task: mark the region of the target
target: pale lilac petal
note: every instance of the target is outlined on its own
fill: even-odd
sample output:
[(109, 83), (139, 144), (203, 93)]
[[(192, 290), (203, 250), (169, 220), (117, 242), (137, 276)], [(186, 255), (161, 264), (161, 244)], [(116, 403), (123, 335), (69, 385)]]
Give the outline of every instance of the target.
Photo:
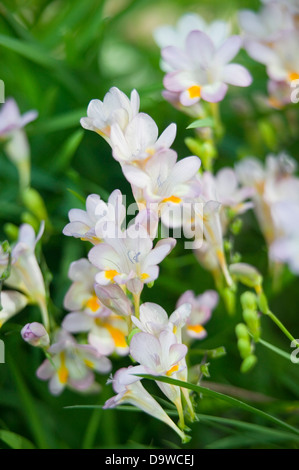
[(175, 70), (181, 70), (187, 68), (187, 70), (190, 66), (190, 62), (184, 52), (178, 48), (173, 46), (169, 46), (164, 48), (161, 50), (161, 57)]
[(67, 315), (66, 316), (62, 323), (62, 327), (68, 331), (72, 333), (76, 333), (88, 331), (92, 328), (93, 323), (93, 319), (87, 315), (85, 315), (81, 313), (71, 313)]
[(36, 374), (39, 379), (43, 380), (47, 380), (51, 378), (55, 372), (55, 370), (53, 366), (49, 360), (47, 358), (40, 366), (37, 370)]
[(142, 365), (147, 367), (152, 370), (155, 371), (160, 364), (160, 355), (161, 347), (158, 339), (150, 334), (141, 332), (134, 335), (131, 341), (130, 346), (130, 353), (133, 358)]
[(210, 102), (218, 102), (222, 100), (225, 96), (228, 89), (228, 86), (224, 83), (216, 83), (212, 85), (206, 85), (202, 87), (202, 89), (201, 96), (203, 100)]
[(158, 148), (169, 148), (173, 143), (176, 136), (177, 127), (176, 124), (172, 123), (165, 129), (158, 139), (155, 145)]
[(186, 42), (186, 50), (189, 55), (194, 62), (194, 63), (199, 65), (204, 68), (208, 66), (213, 56), (215, 50), (214, 45), (208, 35), (203, 32), (199, 31), (191, 31), (187, 37)]
[(215, 59), (216, 59), (219, 64), (223, 65), (228, 63), (236, 56), (240, 49), (242, 44), (242, 40), (240, 36), (235, 35), (228, 38), (217, 51)]
[(101, 270), (115, 270), (121, 272), (119, 264), (120, 260), (118, 253), (111, 246), (106, 243), (101, 244), (96, 246), (91, 249), (88, 255), (89, 261), (94, 265)]
[(238, 64), (229, 64), (227, 65), (226, 65), (223, 71), (223, 79), (226, 83), (237, 86), (246, 87), (252, 84), (252, 78), (250, 74), (246, 68)]

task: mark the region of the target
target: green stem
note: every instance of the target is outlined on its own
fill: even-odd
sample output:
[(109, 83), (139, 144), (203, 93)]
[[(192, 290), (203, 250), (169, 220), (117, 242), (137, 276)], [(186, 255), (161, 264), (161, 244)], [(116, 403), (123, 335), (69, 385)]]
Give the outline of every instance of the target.
[(181, 400), (181, 398), (175, 402), (175, 405), (177, 409), (179, 417), (179, 422), (178, 424), (181, 429), (184, 430), (185, 427), (184, 416)]
[(35, 439), (35, 441), (39, 448), (44, 449), (50, 448), (47, 442), (47, 438), (44, 432), (43, 422), (42, 415), (38, 413), (35, 404), (35, 400), (31, 396), (29, 391), (22, 377), (11, 356), (9, 356), (7, 362), (11, 370), (12, 376), (16, 384), (19, 394), (20, 400), (23, 405), (22, 409), (28, 422), (30, 428)]
[(140, 294), (133, 294), (134, 304), (135, 314), (136, 318), (140, 319), (139, 318), (140, 299)]
[(297, 341), (291, 334), (278, 318), (268, 309), (265, 313), (268, 317), (269, 316), (272, 320), (280, 329), (290, 340), (295, 342), (296, 346), (299, 347), (299, 343)]
[(50, 328), (50, 325), (48, 311), (46, 303), (44, 299), (41, 299), (38, 303), (40, 310), (42, 318), (42, 320), (46, 330), (49, 332)]
[(265, 341), (261, 339), (260, 339), (256, 342), (261, 344), (270, 350), (274, 352), (284, 358), (290, 361), (290, 354), (289, 354), (273, 345), (272, 344)]
[(82, 449), (92, 449), (94, 442), (97, 430), (103, 413), (102, 409), (95, 409), (92, 413), (86, 429), (85, 435), (83, 440)]
[(219, 108), (219, 103), (210, 103), (210, 107), (212, 116), (214, 120), (215, 130), (215, 135), (217, 139), (220, 139), (222, 137), (223, 133), (223, 126), (221, 120)]

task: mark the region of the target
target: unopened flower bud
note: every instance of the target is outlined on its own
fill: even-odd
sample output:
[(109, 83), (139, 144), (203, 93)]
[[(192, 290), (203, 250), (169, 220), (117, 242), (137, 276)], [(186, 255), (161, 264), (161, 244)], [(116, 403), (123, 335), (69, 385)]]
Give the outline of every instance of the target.
[(32, 212), (37, 218), (40, 221), (49, 219), (48, 218), (47, 211), (43, 200), (39, 193), (34, 189), (32, 188), (28, 188), (23, 194), (23, 200), (26, 208)]
[(263, 278), (257, 269), (250, 265), (245, 263), (237, 263), (230, 265), (229, 270), (233, 277), (234, 277), (239, 281), (245, 285), (260, 290)]
[(241, 365), (241, 372), (244, 373), (249, 372), (255, 365), (257, 361), (257, 357), (254, 355), (249, 355), (249, 356), (245, 358)]
[(247, 328), (245, 324), (244, 323), (240, 323), (236, 326), (235, 331), (236, 335), (238, 339), (244, 339), (248, 341), (249, 341), (249, 336)]
[(251, 354), (252, 350), (250, 342), (247, 340), (242, 338), (238, 340), (238, 348), (242, 359), (244, 359)]
[(45, 347), (49, 346), (50, 340), (49, 341), (49, 336), (46, 330), (42, 324), (37, 322), (32, 322), (34, 323), (29, 323), (25, 325), (21, 331), (21, 335), (24, 340), (33, 346), (45, 348)]
[(249, 328), (251, 332), (254, 336), (255, 341), (259, 335), (260, 331), (260, 323), (259, 319), (258, 314), (255, 310), (245, 309), (243, 312), (243, 317)]
[(255, 294), (251, 292), (247, 291), (241, 295), (241, 302), (243, 310), (245, 310), (247, 309), (255, 311), (257, 308), (257, 298)]

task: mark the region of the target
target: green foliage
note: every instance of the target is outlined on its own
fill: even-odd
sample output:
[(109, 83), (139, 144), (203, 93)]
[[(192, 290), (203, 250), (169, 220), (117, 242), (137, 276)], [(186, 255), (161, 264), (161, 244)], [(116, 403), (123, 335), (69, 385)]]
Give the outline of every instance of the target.
[[(289, 109), (282, 117), (279, 112), (261, 110), (256, 104), (255, 96), (265, 93), (266, 75), (264, 68), (255, 63), (242, 52), (239, 61), (249, 67), (254, 77), (251, 89), (233, 89), (219, 107), (226, 133), (217, 146), (207, 141), (198, 146), (186, 129), (212, 127), (215, 122), (208, 118), (190, 123), (191, 119), (172, 107), (161, 96), (163, 74), (159, 68), (160, 53), (151, 36), (152, 29), (168, 20), (172, 24), (186, 11), (196, 11), (210, 20), (218, 16), (236, 22), (235, 11), (240, 8), (258, 8), (258, 0), (200, 0), (135, 0), (131, 1), (99, 0), (2, 0), (0, 8), (1, 79), (5, 82), (6, 97), (14, 96), (22, 112), (37, 108), (40, 117), (27, 126), (32, 158), (31, 174), (34, 191), (20, 198), (17, 170), (0, 147), (0, 240), (15, 239), (17, 226), (23, 221), (29, 221), (38, 228), (41, 218), (47, 218), (47, 242), (43, 248), (45, 259), (53, 278), (50, 288), (53, 303), (51, 310), (58, 325), (63, 317), (63, 297), (70, 284), (67, 275), (70, 262), (86, 255), (87, 249), (83, 243), (63, 236), (61, 231), (68, 221), (67, 214), (72, 207), (83, 208), (87, 194), (96, 193), (105, 199), (117, 187), (131, 198), (130, 189), (106, 142), (94, 133), (81, 130), (79, 120), (85, 115), (88, 102), (95, 97), (101, 99), (112, 85), (128, 93), (135, 87), (141, 95), (141, 110), (152, 115), (161, 131), (171, 122), (177, 122), (179, 132), (173, 147), (182, 158), (191, 150), (201, 156), (207, 169), (216, 158), (215, 169), (231, 166), (245, 155), (254, 154), (262, 160), (269, 151), (285, 150), (298, 159), (298, 109)], [(266, 316), (262, 316), (263, 339), (257, 340), (254, 356), (242, 323), (242, 308), (232, 289), (224, 289), (222, 299), (207, 327), (208, 337), (190, 348), (191, 373), (197, 382), (199, 372), (196, 368), (202, 358), (209, 358), (209, 368), (204, 360), (200, 371), (205, 376), (200, 385), (183, 383), (196, 397), (198, 422), (192, 423), (192, 440), (187, 446), (191, 448), (299, 448), (299, 370), (289, 359), (290, 345)], [(42, 352), (31, 348), (20, 340), (20, 328), (29, 321), (40, 321), (36, 307), (28, 308), (1, 328), (0, 335), (9, 354), (5, 364), (0, 364), (0, 448), (142, 448), (182, 446), (178, 438), (163, 424), (131, 407), (101, 411), (98, 396), (76, 394), (68, 390), (58, 398), (50, 396), (46, 384), (37, 379), (35, 373), (43, 359)], [(156, 301), (169, 312), (173, 311), (178, 297), (188, 288), (199, 294), (214, 287), (212, 276), (201, 268), (192, 254), (184, 251), (183, 242), (179, 241), (175, 250), (161, 265), (161, 275), (153, 287), (144, 291), (142, 301)], [(298, 337), (298, 287), (296, 279), (286, 269), (282, 276), (282, 290), (273, 294), (270, 282), (265, 281), (264, 291), (258, 298), (259, 309), (265, 313), (269, 309), (267, 300), (286, 326)], [(253, 264), (267, 280), (268, 263), (265, 243), (252, 212), (235, 221), (232, 232), (235, 251), (242, 253), (242, 261)], [(99, 376), (101, 404), (113, 394), (111, 387), (104, 385), (108, 377)], [(258, 330), (257, 319), (245, 313), (245, 321), (251, 330)], [(127, 365), (126, 359), (115, 360), (114, 371)], [(228, 391), (224, 394), (211, 389), (216, 382)], [(39, 211), (32, 211), (32, 198), (39, 199)], [(242, 367), (246, 375), (240, 374), (240, 356), (238, 347), (244, 360)], [(249, 112), (240, 113), (240, 98)], [(181, 385), (165, 376), (161, 381)], [(177, 415), (169, 403), (169, 414)], [(145, 386), (153, 387), (152, 378)], [(238, 343), (234, 333), (237, 324)]]

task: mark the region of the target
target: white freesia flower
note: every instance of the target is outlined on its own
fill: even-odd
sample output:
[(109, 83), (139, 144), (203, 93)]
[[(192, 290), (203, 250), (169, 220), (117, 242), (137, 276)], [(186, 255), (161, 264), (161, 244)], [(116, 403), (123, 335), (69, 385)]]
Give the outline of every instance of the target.
[(139, 96), (136, 90), (132, 91), (130, 99), (116, 87), (112, 87), (104, 97), (103, 102), (97, 99), (92, 100), (89, 104), (87, 110), (87, 117), (81, 118), (80, 123), (86, 129), (94, 131), (101, 135), (111, 145), (110, 135), (112, 123), (113, 124), (117, 123), (123, 131), (127, 127), (128, 123), (138, 114), (140, 102)]
[[(99, 195), (93, 194), (89, 195), (86, 200), (86, 211), (79, 209), (71, 209), (68, 214), (69, 216), (70, 223), (65, 226), (63, 230), (63, 234), (91, 242), (93, 244), (97, 244), (102, 241), (107, 222), (113, 222), (119, 226), (120, 228), (125, 218), (126, 212), (125, 206), (123, 205), (121, 192), (118, 190), (114, 190), (109, 197), (107, 203), (104, 202)], [(97, 225), (97, 235), (95, 229)]]
[[(38, 263), (35, 254), (35, 247), (42, 235), (44, 228), (44, 224), (42, 224), (39, 233), (36, 238), (34, 230), (29, 224), (24, 224), (20, 226), (18, 240), (12, 250), (11, 257), (11, 272), (9, 277), (4, 283), (9, 287), (21, 291), (27, 298), (29, 303), (37, 304), (40, 307), (46, 329), (48, 329), (48, 317), (46, 303), (46, 294), (44, 280)], [(8, 254), (4, 253), (0, 246), (0, 273), (6, 268), (8, 261)]]
[(124, 232), (116, 231), (114, 225), (110, 225), (110, 234), (107, 230), (107, 236), (104, 242), (92, 248), (89, 254), (89, 259), (92, 264), (98, 268), (100, 272), (96, 276), (96, 282), (101, 285), (107, 285), (111, 283), (116, 283), (120, 285), (126, 285), (129, 291), (135, 294), (139, 294), (142, 290), (144, 284), (151, 282), (157, 279), (159, 272), (158, 264), (163, 260), (176, 244), (175, 240), (171, 238), (160, 240), (153, 249), (153, 243), (146, 229), (141, 224), (133, 224)]
[(112, 380), (113, 388), (117, 395), (107, 400), (103, 408), (104, 409), (114, 408), (115, 407), (126, 403), (135, 406), (150, 415), (160, 420), (172, 428), (181, 438), (184, 443), (186, 440), (186, 436), (174, 423), (159, 404), (145, 389), (142, 385), (139, 377), (134, 376), (141, 370), (138, 366), (134, 367), (130, 366), (131, 367), (119, 369), (115, 374)]
[(27, 297), (19, 292), (7, 290), (8, 291), (2, 291), (0, 295), (0, 299), (2, 307), (2, 310), (0, 310), (0, 329), (4, 323), (20, 311), (27, 305), (28, 301)]
[[(187, 366), (182, 362), (188, 350), (187, 346), (178, 342), (175, 334), (168, 330), (162, 330), (158, 338), (152, 334), (141, 332), (134, 335), (130, 344), (130, 354), (136, 361), (144, 367), (144, 373), (155, 375), (165, 375), (174, 378), (178, 378), (177, 373)], [(181, 396), (180, 387), (157, 381), (157, 384), (164, 394), (177, 406), (178, 410), (181, 408)]]
[(168, 149), (172, 144), (176, 135), (176, 124), (170, 124), (158, 139), (158, 128), (154, 120), (148, 115), (140, 112), (128, 125), (123, 132), (122, 128), (116, 123), (111, 126), (111, 139), (113, 155), (116, 160), (123, 164), (141, 162), (151, 157), (159, 151), (164, 149)]

